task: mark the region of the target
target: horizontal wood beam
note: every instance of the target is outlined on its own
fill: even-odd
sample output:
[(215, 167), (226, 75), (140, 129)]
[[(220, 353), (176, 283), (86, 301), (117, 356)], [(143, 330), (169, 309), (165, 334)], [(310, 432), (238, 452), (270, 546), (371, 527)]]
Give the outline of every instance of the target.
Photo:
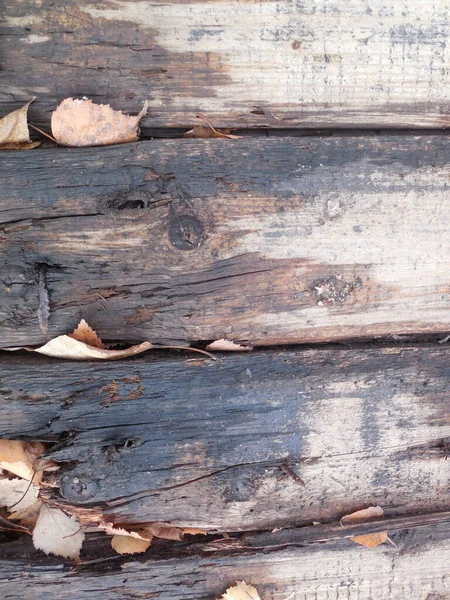
[(242, 0), (216, 2), (171, 0), (163, 2), (117, 0), (101, 5), (93, 1), (67, 2), (63, 5), (46, 0), (38, 3), (6, 0), (2, 27), (2, 89), (0, 97), (0, 110), (4, 112), (37, 95), (37, 100), (30, 110), (33, 123), (48, 126), (51, 112), (63, 97), (87, 95), (96, 101), (110, 103), (116, 108), (137, 112), (146, 98), (150, 104), (149, 116), (143, 123), (143, 128), (193, 126), (199, 113), (206, 113), (217, 126), (246, 127), (449, 127), (448, 100), (450, 89), (448, 38), (450, 27), (447, 0), (401, 2), (389, 0), (369, 6), (365, 0), (346, 2), (280, 0), (276, 1)]
[[(222, 355), (216, 363), (206, 358), (171, 357), (156, 354), (117, 363), (73, 363), (37, 356), (6, 354), (2, 361), (2, 381), (0, 391), (0, 437), (38, 439), (57, 444), (49, 454), (62, 465), (57, 500), (82, 507), (99, 506), (116, 521), (162, 521), (223, 532), (261, 530), (338, 520), (341, 516), (369, 505), (381, 504), (388, 516), (445, 510), (448, 505), (448, 439), (450, 435), (448, 393), (450, 371), (447, 349), (432, 346), (261, 351), (236, 355)], [(289, 473), (289, 469), (303, 480), (305, 486)]]
[[(3, 347), (37, 344), (73, 329), (81, 317), (87, 319), (103, 338), (111, 340), (190, 343), (225, 338), (261, 345), (338, 340), (348, 338), (443, 332), (450, 330), (450, 245), (448, 164), (450, 160), (450, 143), (443, 137), (384, 137), (374, 138), (211, 140), (163, 140), (103, 148), (38, 150), (27, 153), (4, 153), (0, 200), (0, 338)], [(43, 285), (51, 300), (48, 331), (44, 334), (37, 318)]]
[[(156, 540), (144, 556), (122, 557), (113, 552), (106, 537), (90, 536), (85, 544), (81, 565), (62, 564), (60, 559), (46, 556), (33, 550), (29, 538), (0, 545), (0, 590), (4, 599), (44, 600), (57, 594), (61, 598), (75, 597), (79, 600), (89, 600), (106, 597), (110, 600), (129, 600), (159, 597), (174, 600), (214, 600), (237, 581), (244, 580), (256, 586), (263, 600), (269, 598), (284, 599), (294, 592), (297, 597), (312, 598), (319, 600), (373, 600), (375, 589), (378, 597), (396, 600), (412, 597), (418, 600), (443, 599), (447, 597), (447, 566), (450, 559), (448, 522), (435, 525), (390, 532), (392, 543), (370, 549), (359, 546), (347, 539), (331, 542), (326, 541), (267, 552), (257, 551), (229, 555), (220, 549), (221, 543), (216, 543), (216, 550), (201, 553), (200, 548), (208, 544), (181, 544)], [(168, 557), (171, 548), (174, 553), (172, 557)]]

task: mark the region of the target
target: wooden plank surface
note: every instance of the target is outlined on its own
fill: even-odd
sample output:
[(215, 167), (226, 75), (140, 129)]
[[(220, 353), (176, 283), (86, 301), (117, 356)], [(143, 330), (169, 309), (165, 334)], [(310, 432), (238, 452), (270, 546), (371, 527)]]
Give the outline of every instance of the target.
[[(2, 346), (31, 345), (72, 330), (81, 317), (86, 318), (104, 339), (189, 343), (225, 337), (262, 345), (414, 333), (447, 332), (450, 328), (450, 272), (449, 177), (450, 145), (446, 137), (318, 138), (295, 138), (236, 140), (162, 140), (94, 149), (38, 149), (28, 153), (4, 153), (0, 203), (1, 238), (0, 295), (0, 335)], [(38, 324), (40, 282), (48, 290), (51, 311), (46, 335)]]
[[(0, 396), (0, 437), (40, 439), (57, 444), (49, 456), (61, 463), (60, 489), (55, 498), (80, 507), (101, 506), (115, 521), (169, 521), (176, 524), (226, 532), (277, 528), (333, 520), (367, 505), (380, 504), (389, 516), (445, 510), (448, 505), (449, 467), (446, 458), (450, 431), (448, 392), (450, 372), (447, 349), (428, 346), (267, 351), (220, 356), (219, 361), (152, 355), (118, 363), (74, 363), (7, 353), (3, 360)], [(287, 465), (305, 481), (303, 487), (282, 468)]]
[(7, 0), (2, 33), (1, 112), (6, 112), (37, 95), (37, 99), (30, 111), (34, 124), (49, 126), (51, 112), (63, 97), (87, 95), (97, 101), (111, 103), (116, 108), (137, 112), (146, 98), (150, 103), (150, 111), (143, 128), (192, 126), (198, 113), (206, 113), (217, 126), (248, 127), (448, 127), (448, 99), (450, 91), (449, 52), (449, 17), (447, 0), (376, 0), (370, 3), (365, 0), (339, 1), (335, 0), (223, 1), (174, 0), (165, 2), (117, 0), (102, 3), (87, 0), (57, 3), (50, 0), (18, 2)]
[(261, 551), (231, 556), (219, 552), (200, 555), (169, 558), (152, 546), (143, 557), (120, 557), (113, 554), (105, 539), (88, 541), (85, 553), (85, 564), (79, 567), (61, 564), (60, 559), (45, 556), (32, 550), (30, 540), (0, 545), (0, 591), (4, 600), (47, 600), (55, 597), (55, 590), (59, 599), (95, 600), (106, 597), (110, 600), (130, 600), (154, 598), (161, 600), (214, 600), (238, 580), (244, 580), (257, 586), (263, 600), (283, 600), (293, 592), (297, 600), (372, 600), (376, 598), (394, 600), (409, 598), (416, 600), (449, 600), (448, 564), (450, 557), (448, 524), (441, 525), (390, 533), (396, 546), (386, 544), (371, 550), (357, 545), (348, 540), (289, 548), (265, 553)]

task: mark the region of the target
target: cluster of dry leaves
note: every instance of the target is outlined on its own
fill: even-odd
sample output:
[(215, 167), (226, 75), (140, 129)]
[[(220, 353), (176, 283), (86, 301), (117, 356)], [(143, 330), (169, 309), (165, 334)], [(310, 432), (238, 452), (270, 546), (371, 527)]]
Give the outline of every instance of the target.
[(108, 521), (99, 510), (77, 511), (75, 507), (70, 507), (60, 505), (49, 497), (48, 491), (58, 486), (57, 479), (58, 465), (50, 460), (42, 458), (45, 448), (42, 443), (0, 439), (0, 505), (6, 509), (0, 517), (0, 529), (17, 531), (32, 535), (34, 547), (48, 554), (53, 554), (66, 558), (78, 560), (86, 532), (103, 532), (111, 536), (111, 547), (120, 554), (131, 554), (143, 552), (150, 546), (154, 537), (179, 541), (186, 535), (207, 534), (205, 530), (189, 528), (179, 528), (167, 523), (150, 523), (133, 526), (115, 524)]
[[(118, 144), (137, 141), (139, 134), (139, 123), (146, 114), (148, 107), (147, 100), (141, 111), (135, 116), (124, 115), (121, 111), (112, 109), (110, 105), (95, 104), (88, 98), (79, 99), (67, 98), (61, 102), (51, 116), (51, 123), (52, 137), (35, 127), (35, 129), (58, 144), (73, 147), (100, 146)], [(30, 102), (20, 109), (12, 112), (0, 119), (0, 149), (31, 149), (39, 146), (40, 142), (30, 141), (27, 117)], [(185, 134), (185, 137), (238, 139), (240, 137), (226, 133), (221, 133), (214, 128), (206, 117), (200, 116), (207, 125), (197, 125)]]

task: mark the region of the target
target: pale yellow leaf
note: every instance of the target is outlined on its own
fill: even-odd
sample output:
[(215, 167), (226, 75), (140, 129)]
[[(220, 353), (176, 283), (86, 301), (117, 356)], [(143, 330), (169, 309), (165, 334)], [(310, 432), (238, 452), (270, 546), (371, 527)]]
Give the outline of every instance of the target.
[(353, 542), (357, 543), (369, 548), (374, 548), (383, 543), (388, 541), (388, 534), (386, 530), (382, 532), (378, 532), (372, 533), (351, 537), (350, 538)]
[(40, 142), (32, 142), (29, 137), (29, 133), (27, 119), (27, 112), (31, 101), (21, 108), (8, 114), (0, 120), (0, 148), (5, 149), (30, 149), (39, 146)]
[(26, 510), (35, 504), (38, 499), (39, 493), (39, 487), (33, 483), (21, 478), (8, 479), (7, 477), (0, 477), (0, 505), (9, 509), (12, 507), (12, 509), (16, 514)]
[(151, 544), (151, 539), (147, 540), (134, 538), (134, 537), (119, 535), (114, 535), (111, 541), (111, 546), (117, 553), (122, 554), (132, 554), (145, 552)]
[(76, 517), (67, 515), (62, 511), (56, 508), (52, 508), (43, 504), (41, 508), (37, 522), (33, 532), (33, 541), (35, 548), (43, 551), (47, 554), (52, 554), (67, 558), (78, 559), (85, 535)]
[[(27, 480), (31, 480), (36, 469), (37, 464), (37, 460), (44, 451), (44, 445), (38, 442), (26, 442), (18, 440), (14, 440), (0, 439), (0, 468), (8, 471)], [(41, 477), (42, 473), (36, 473), (33, 481), (38, 482)]]
[(257, 591), (253, 586), (241, 581), (242, 582), (237, 582), (235, 586), (228, 588), (222, 596), (222, 600), (261, 600), (259, 595)]
[(151, 541), (153, 536), (142, 526), (138, 525), (133, 526), (131, 525), (126, 527), (122, 525), (116, 525), (112, 523), (106, 522), (99, 523), (98, 528), (104, 532), (109, 535), (125, 537), (131, 537), (135, 539), (138, 539), (147, 541)]
[(144, 342), (126, 349), (118, 350), (109, 350), (95, 347), (79, 341), (72, 338), (67, 335), (62, 335), (51, 340), (41, 347), (34, 349), (35, 352), (49, 356), (60, 358), (76, 360), (116, 360), (132, 356), (143, 352), (152, 348), (152, 344), (148, 342)]
[(145, 116), (148, 106), (147, 100), (138, 116), (128, 116), (119, 111), (113, 110), (110, 105), (95, 104), (89, 99), (77, 99), (69, 98), (62, 101), (56, 110), (52, 113), (51, 122), (52, 133), (57, 142), (64, 145), (77, 147), (109, 145), (137, 141), (139, 132), (138, 127), (140, 120)]
[(181, 541), (183, 537), (183, 532), (181, 529), (169, 524), (163, 523), (153, 523), (149, 524), (144, 524), (145, 529), (148, 533), (154, 537), (171, 540), (177, 541)]
[(382, 508), (378, 506), (375, 506), (354, 512), (341, 518), (340, 522), (341, 526), (353, 525), (383, 518), (384, 512)]
[(251, 351), (253, 347), (249, 346), (245, 346), (241, 345), (229, 340), (223, 339), (219, 339), (209, 344), (206, 348), (206, 350), (211, 351)]

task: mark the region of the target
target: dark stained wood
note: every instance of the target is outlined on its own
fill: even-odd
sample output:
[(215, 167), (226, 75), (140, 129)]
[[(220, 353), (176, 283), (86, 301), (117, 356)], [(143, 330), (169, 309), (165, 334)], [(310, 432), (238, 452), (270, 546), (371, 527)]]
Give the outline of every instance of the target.
[(372, 550), (357, 545), (347, 539), (327, 541), (326, 537), (319, 543), (304, 543), (299, 547), (293, 547), (267, 552), (262, 550), (235, 554), (218, 550), (222, 544), (202, 543), (183, 544), (155, 542), (143, 556), (119, 557), (108, 547), (106, 537), (90, 536), (85, 546), (81, 566), (63, 565), (56, 557), (47, 557), (33, 550), (29, 538), (0, 545), (0, 589), (3, 599), (46, 600), (57, 592), (59, 599), (95, 600), (106, 597), (110, 600), (129, 600), (155, 598), (179, 600), (212, 600), (220, 597), (227, 587), (235, 584), (236, 580), (244, 580), (257, 586), (263, 600), (271, 598), (282, 600), (294, 591), (296, 598), (313, 598), (319, 600), (371, 600), (375, 597), (401, 600), (410, 597), (420, 600), (448, 600), (447, 571), (450, 531), (448, 521), (434, 525), (389, 532), (393, 544), (384, 544)]
[(144, 131), (155, 127), (192, 127), (199, 113), (207, 114), (217, 126), (246, 127), (449, 127), (448, 98), (450, 90), (447, 44), (450, 28), (447, 2), (443, 0), (431, 2), (386, 0), (369, 4), (364, 0), (345, 2), (273, 0), (238, 0), (230, 1), (172, 0), (161, 2), (127, 0), (101, 3), (85, 0), (67, 2), (6, 0), (1, 30), (2, 58), (0, 109), (4, 113), (37, 95), (37, 99), (30, 111), (34, 123), (48, 128), (51, 112), (63, 97), (87, 95), (97, 102), (110, 103), (116, 108), (137, 112), (146, 98), (150, 104), (149, 116), (144, 123)]
[[(225, 338), (264, 345), (412, 333), (447, 332), (450, 328), (450, 271), (448, 267), (450, 244), (448, 173), (450, 145), (443, 137), (384, 137), (378, 138), (211, 140), (161, 140), (106, 148), (37, 150), (26, 153), (4, 153), (0, 203), (0, 336), (3, 347), (37, 344), (73, 329), (80, 318), (86, 318), (104, 339), (161, 343), (187, 343)], [(40, 329), (38, 311), (44, 287), (49, 294), (50, 312), (47, 335)]]
[[(119, 363), (71, 363), (38, 356), (7, 354), (2, 361), (2, 379), (0, 391), (0, 437), (38, 439), (56, 444), (48, 454), (61, 464), (60, 489), (55, 499), (80, 507), (100, 506), (114, 521), (169, 521), (176, 524), (226, 532), (278, 528), (332, 520), (369, 505), (380, 504), (390, 516), (441, 510), (447, 505), (449, 474), (446, 445), (450, 434), (448, 391), (450, 372), (447, 348), (430, 346), (261, 351), (235, 355), (220, 355), (219, 360), (151, 354)], [(305, 481), (302, 487), (280, 467), (286, 464)]]

